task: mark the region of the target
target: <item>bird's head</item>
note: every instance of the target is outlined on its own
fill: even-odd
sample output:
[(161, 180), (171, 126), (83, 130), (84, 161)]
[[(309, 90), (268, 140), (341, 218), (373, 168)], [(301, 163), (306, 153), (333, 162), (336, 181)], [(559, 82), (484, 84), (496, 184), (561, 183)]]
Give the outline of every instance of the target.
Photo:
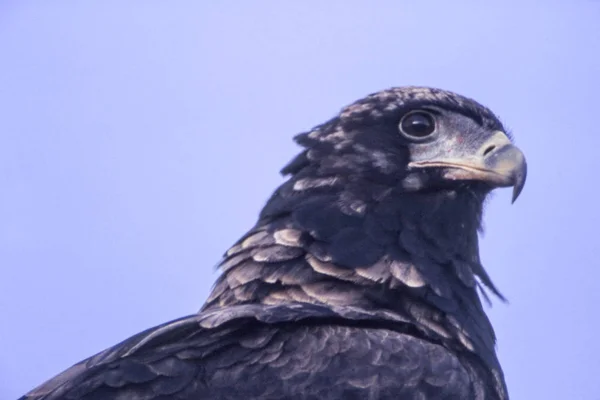
[[(349, 180), (359, 181), (361, 177), (379, 183), (385, 183), (405, 192), (444, 192), (467, 189), (473, 193), (484, 195), (496, 187), (513, 187), (513, 203), (520, 194), (525, 184), (527, 167), (524, 155), (512, 142), (498, 118), (487, 108), (472, 100), (450, 92), (426, 87), (401, 87), (375, 93), (344, 108), (337, 117), (307, 133), (298, 136), (297, 141), (308, 149), (283, 171), (290, 173), (303, 171), (296, 167), (311, 165), (312, 178), (346, 175)], [(327, 180), (309, 182), (311, 176), (297, 184), (297, 188), (327, 185)]]

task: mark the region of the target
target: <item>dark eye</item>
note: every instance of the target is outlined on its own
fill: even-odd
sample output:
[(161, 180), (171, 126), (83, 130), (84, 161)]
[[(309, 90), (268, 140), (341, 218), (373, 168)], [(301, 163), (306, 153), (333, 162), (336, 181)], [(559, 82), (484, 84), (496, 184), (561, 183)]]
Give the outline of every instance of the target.
[(416, 111), (405, 115), (400, 122), (400, 131), (406, 136), (410, 138), (418, 138), (418, 139), (427, 137), (435, 131), (435, 121), (433, 117), (430, 113), (423, 111)]

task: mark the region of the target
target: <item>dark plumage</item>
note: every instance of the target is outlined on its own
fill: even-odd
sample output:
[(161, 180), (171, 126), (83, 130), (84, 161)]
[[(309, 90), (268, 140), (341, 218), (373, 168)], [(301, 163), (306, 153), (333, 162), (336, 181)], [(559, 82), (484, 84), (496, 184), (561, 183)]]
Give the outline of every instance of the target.
[(76, 365), (24, 396), (22, 400), (197, 399), (508, 399), (505, 383), (495, 352), (495, 335), (477, 294), (479, 282), (499, 296), (480, 262), (477, 231), (480, 227), (484, 197), (496, 186), (514, 186), (515, 199), (525, 183), (526, 165), (522, 153), (510, 143), (500, 122), (490, 110), (465, 97), (437, 89), (406, 87), (377, 92), (343, 109), (339, 115), (295, 139), (305, 149), (282, 170), (291, 177), (270, 197), (255, 226), (228, 250), (220, 266), (222, 273), (200, 313), (147, 330)]

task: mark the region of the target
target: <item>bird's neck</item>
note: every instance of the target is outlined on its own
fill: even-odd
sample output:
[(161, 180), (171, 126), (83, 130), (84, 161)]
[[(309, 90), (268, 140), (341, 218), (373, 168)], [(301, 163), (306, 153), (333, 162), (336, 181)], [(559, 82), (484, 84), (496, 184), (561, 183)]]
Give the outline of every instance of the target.
[[(223, 271), (203, 309), (249, 303), (276, 304), (302, 302), (338, 306), (353, 306), (368, 309), (388, 309), (421, 324), (425, 321), (431, 325), (423, 329), (436, 331), (443, 337), (445, 329), (470, 331), (467, 321), (475, 320), (490, 332), (486, 342), (494, 342), (493, 332), (482, 308), (476, 289), (476, 276), (483, 272), (479, 259), (477, 230), (480, 224), (482, 199), (470, 193), (450, 192), (431, 194), (402, 193), (392, 190), (371, 201), (349, 196), (345, 199), (339, 193), (295, 199), (294, 204), (278, 204), (277, 194), (268, 202), (258, 224), (228, 251), (221, 267)], [(443, 322), (456, 327), (434, 326), (449, 316), (451, 321)]]

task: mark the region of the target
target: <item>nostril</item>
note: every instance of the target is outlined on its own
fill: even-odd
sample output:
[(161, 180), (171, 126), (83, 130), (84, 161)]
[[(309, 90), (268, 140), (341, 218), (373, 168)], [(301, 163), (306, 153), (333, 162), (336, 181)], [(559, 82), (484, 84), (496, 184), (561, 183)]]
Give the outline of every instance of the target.
[(484, 158), (486, 156), (496, 148), (496, 146), (494, 145), (492, 145), (485, 149), (485, 150), (483, 154)]

